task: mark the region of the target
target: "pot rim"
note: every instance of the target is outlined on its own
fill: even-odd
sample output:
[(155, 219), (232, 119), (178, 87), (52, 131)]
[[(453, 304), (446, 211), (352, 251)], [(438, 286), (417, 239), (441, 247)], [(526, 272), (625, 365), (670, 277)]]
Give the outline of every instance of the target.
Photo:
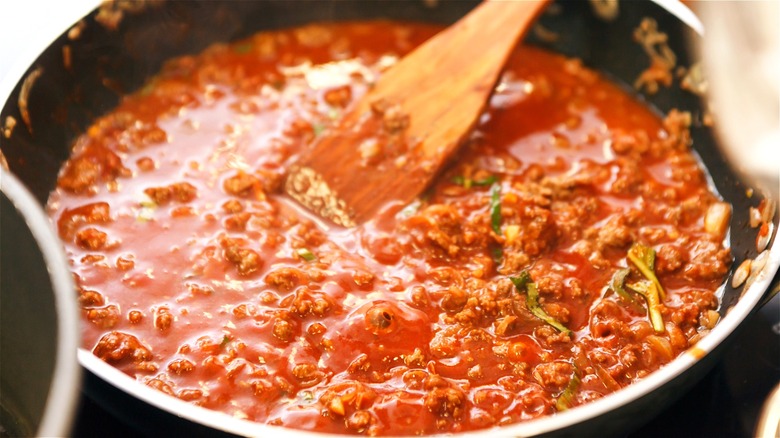
[[(757, 308), (780, 265), (780, 244), (774, 244), (767, 251), (767, 263), (751, 286), (743, 291), (742, 296), (707, 336), (670, 363), (641, 380), (602, 398), (554, 415), (505, 426), (457, 434), (463, 437), (480, 437), (495, 436), (497, 431), (502, 435), (531, 436), (547, 433), (577, 424), (594, 417), (600, 416), (643, 397), (670, 382), (714, 351)], [(284, 437), (326, 436), (333, 437), (337, 435), (272, 426), (232, 417), (227, 414), (196, 406), (146, 386), (96, 357), (89, 350), (79, 347), (77, 356), (81, 365), (106, 383), (140, 400), (177, 417), (218, 430), (244, 436), (261, 436), (268, 434)], [(60, 33), (48, 30), (37, 35), (31, 47), (47, 48), (61, 33), (62, 29), (67, 29), (80, 18), (86, 15), (100, 4), (100, 0), (84, 0), (84, 11), (73, 7), (69, 15), (58, 20), (61, 26), (51, 26)], [(651, 0), (656, 4), (676, 17), (700, 36), (704, 36), (704, 26), (692, 10), (678, 0)], [(13, 88), (40, 53), (31, 50), (20, 58), (4, 78), (0, 79), (0, 102), (5, 101)], [(63, 261), (61, 266), (67, 266)]]
[(80, 390), (81, 370), (78, 365), (76, 352), (80, 344), (80, 318), (73, 292), (75, 288), (65, 255), (48, 217), (33, 196), (14, 175), (0, 168), (0, 189), (8, 198), (22, 216), (42, 253), (45, 262), (52, 287), (57, 317), (57, 344), (55, 364), (43, 414), (37, 430), (37, 436), (64, 436), (68, 434), (75, 413)]

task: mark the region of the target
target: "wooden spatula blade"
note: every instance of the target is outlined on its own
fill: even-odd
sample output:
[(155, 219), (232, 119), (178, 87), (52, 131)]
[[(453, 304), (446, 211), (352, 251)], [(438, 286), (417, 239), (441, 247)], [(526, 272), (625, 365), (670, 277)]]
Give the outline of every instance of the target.
[(508, 56), (549, 0), (509, 1), (485, 1), (454, 25), (446, 29), (406, 56), (381, 77), (370, 91), (351, 107), (337, 126), (323, 133), (290, 169), (285, 186), (286, 192), (303, 205), (319, 215), (340, 225), (351, 227), (368, 219), (390, 201), (408, 202), (421, 193), (468, 135), (477, 122), (496, 84)]

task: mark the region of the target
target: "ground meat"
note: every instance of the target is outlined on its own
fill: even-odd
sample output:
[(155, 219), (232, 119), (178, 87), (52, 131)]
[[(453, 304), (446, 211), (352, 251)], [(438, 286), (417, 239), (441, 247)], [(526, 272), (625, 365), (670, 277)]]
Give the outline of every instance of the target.
[(170, 313), (170, 309), (166, 306), (162, 306), (155, 310), (154, 315), (154, 324), (157, 329), (163, 331), (168, 330), (171, 326), (174, 321), (174, 316)]
[(235, 265), (240, 275), (246, 276), (254, 273), (262, 267), (263, 263), (262, 259), (256, 251), (240, 246), (238, 241), (226, 238), (221, 241), (221, 244), (224, 249), (223, 254), (225, 259)]
[(267, 274), (264, 280), (266, 283), (277, 288), (282, 291), (290, 291), (300, 285), (308, 283), (308, 276), (301, 270), (294, 268), (281, 268), (272, 271)]
[(103, 181), (111, 181), (120, 176), (130, 176), (131, 171), (123, 166), (120, 157), (114, 152), (102, 146), (89, 145), (80, 156), (68, 162), (63, 170), (58, 183), (60, 187), (73, 193), (80, 194), (96, 191), (96, 183)]
[(571, 364), (567, 362), (553, 362), (549, 363), (543, 363), (536, 366), (533, 371), (533, 375), (537, 382), (543, 386), (559, 388), (560, 389), (566, 386), (573, 374), (573, 369)]
[(311, 314), (321, 318), (331, 309), (332, 305), (328, 296), (320, 292), (315, 292), (304, 286), (296, 289), (295, 294), (287, 299), (283, 300), (281, 306), (289, 306), (290, 311), (302, 317)]
[(273, 333), (275, 337), (283, 341), (288, 341), (292, 339), (293, 333), (293, 326), (289, 320), (283, 319), (278, 319), (274, 322), (273, 329)]
[(178, 359), (169, 363), (167, 367), (170, 372), (174, 373), (179, 375), (183, 373), (188, 373), (194, 371), (196, 367), (194, 363), (189, 360), (185, 359)]
[(426, 408), (432, 413), (443, 418), (456, 418), (461, 416), (465, 407), (466, 399), (465, 395), (460, 391), (454, 388), (439, 388), (437, 387), (426, 394), (424, 403)]
[(238, 173), (224, 180), (223, 187), (225, 191), (229, 194), (242, 197), (250, 197), (261, 198), (263, 195), (262, 185), (258, 178), (252, 175), (242, 172), (238, 172)]
[[(404, 206), (393, 202), (353, 230), (332, 226), (299, 209), (281, 191), (288, 169), (317, 137), (329, 132), (390, 65), (439, 28), (378, 22), (337, 24), (266, 32), (237, 43), (223, 43), (170, 62), (138, 92), (127, 96), (79, 136), (48, 206), (66, 248), (82, 308), (84, 341), (99, 357), (151, 387), (203, 407), (261, 423), (299, 428), (312, 426), (317, 433), (407, 435), (468, 432), (553, 414), (567, 387), (574, 406), (607, 395), (651, 373), (697, 342), (718, 321), (716, 288), (731, 259), (719, 233), (708, 231), (705, 218), (717, 197), (709, 191), (706, 176), (689, 150), (688, 115), (674, 112), (664, 121), (577, 61), (549, 54), (537, 48), (519, 47), (470, 138), (421, 196)], [(357, 145), (367, 165), (376, 153), (378, 166), (405, 164), (392, 158), (405, 147), (404, 132), (414, 120), (414, 109), (374, 101), (371, 127), (377, 129), (377, 142)], [(667, 294), (659, 308), (664, 330), (652, 326), (643, 297), (633, 291), (646, 278), (626, 256), (636, 241), (658, 250), (654, 269)], [(545, 315), (530, 307), (530, 287), (512, 283), (527, 271)], [(632, 300), (616, 293), (620, 279)]]
[(662, 245), (658, 251), (656, 262), (656, 272), (660, 275), (674, 272), (681, 268), (687, 261), (686, 258), (687, 254), (681, 250), (678, 246), (669, 244), (670, 245)]
[(86, 318), (95, 325), (106, 329), (115, 327), (120, 319), (119, 307), (114, 304), (110, 304), (104, 307), (94, 308), (90, 308), (86, 310)]
[(324, 92), (323, 98), (329, 105), (337, 107), (346, 107), (351, 100), (352, 96), (351, 89), (349, 86), (342, 86), (329, 89)]
[(224, 219), (224, 224), (226, 229), (232, 231), (244, 231), (248, 222), (252, 217), (251, 213), (245, 212), (235, 214), (231, 215)]
[(317, 369), (316, 365), (305, 363), (295, 365), (292, 370), (292, 375), (305, 387), (309, 387), (315, 385), (324, 378), (325, 374)]
[(109, 204), (104, 202), (96, 202), (83, 205), (79, 207), (67, 210), (62, 214), (57, 222), (58, 230), (61, 238), (65, 240), (69, 240), (73, 238), (74, 234), (79, 227), (84, 224), (100, 224), (109, 222), (111, 220)]
[(96, 356), (105, 361), (113, 364), (127, 360), (137, 363), (151, 360), (153, 356), (149, 348), (145, 346), (133, 335), (116, 331), (112, 331), (102, 337), (92, 351)]
[(164, 205), (171, 201), (186, 203), (190, 202), (197, 197), (197, 188), (188, 182), (181, 182), (162, 187), (154, 187), (145, 189), (144, 192), (148, 196), (158, 205)]
[(99, 250), (104, 248), (107, 242), (108, 237), (106, 233), (91, 227), (79, 231), (76, 235), (76, 244), (82, 248), (92, 250)]
[(438, 205), (427, 208), (405, 222), (417, 246), (424, 251), (431, 252), (431, 256), (438, 257), (446, 256), (455, 257), (461, 249), (462, 239), (462, 219), (456, 209), (450, 206)]
[(688, 265), (686, 265), (684, 272), (689, 277), (707, 280), (722, 278), (728, 271), (733, 259), (729, 248), (723, 248), (718, 244), (707, 241), (698, 241), (690, 251), (692, 256)]
[(96, 307), (100, 307), (104, 306), (105, 302), (103, 295), (96, 291), (82, 288), (79, 288), (79, 302), (82, 308)]
[(598, 228), (596, 241), (599, 248), (611, 247), (622, 248), (626, 247), (632, 243), (635, 238), (632, 230), (629, 226), (630, 219), (626, 216), (620, 215), (611, 217), (608, 221)]

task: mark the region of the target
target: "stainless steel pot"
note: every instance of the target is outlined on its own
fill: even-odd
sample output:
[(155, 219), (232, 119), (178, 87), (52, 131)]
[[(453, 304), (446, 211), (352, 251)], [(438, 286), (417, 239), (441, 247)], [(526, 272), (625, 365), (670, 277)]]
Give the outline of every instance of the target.
[[(243, 37), (259, 30), (325, 20), (384, 18), (450, 23), (474, 6), (474, 2), (425, 2), (418, 0), (404, 2), (347, 0), (329, 1), (276, 1), (246, 2), (170, 2), (126, 9), (108, 4), (93, 12), (47, 47), (12, 88), (0, 90), (0, 101), (5, 101), (0, 122), (12, 116), (18, 123), (9, 138), (0, 138), (0, 147), (12, 169), (28, 186), (43, 204), (56, 181), (57, 170), (67, 157), (73, 140), (95, 117), (112, 109), (121, 93), (138, 89), (146, 78), (158, 71), (163, 61), (174, 56), (199, 51), (211, 43)], [(640, 382), (597, 401), (549, 417), (497, 429), (475, 432), (469, 436), (505, 435), (520, 436), (544, 435), (599, 436), (622, 433), (640, 425), (682, 394), (714, 364), (727, 341), (779, 281), (773, 279), (780, 263), (780, 247), (773, 239), (749, 289), (732, 288), (728, 280), (722, 291), (721, 321), (712, 332), (682, 356)], [(678, 2), (627, 2), (614, 20), (604, 20), (593, 14), (586, 1), (556, 4), (557, 13), (543, 16), (540, 23), (555, 40), (532, 35), (531, 42), (583, 60), (585, 64), (630, 85), (650, 61), (630, 36), (645, 16), (653, 17), (669, 38), (670, 47), (677, 55), (677, 65), (688, 67), (694, 64), (686, 42), (696, 38), (701, 25), (690, 11)], [(143, 429), (153, 422), (155, 429), (145, 429), (155, 435), (195, 433), (248, 435), (309, 436), (313, 433), (275, 428), (242, 420), (194, 406), (144, 386), (106, 364), (83, 349), (79, 351), (79, 361), (88, 370), (86, 392), (112, 412)], [(695, 149), (713, 177), (712, 185), (734, 208), (730, 237), (736, 268), (743, 260), (757, 258), (756, 230), (749, 225), (748, 209), (759, 204), (762, 190), (745, 187), (718, 149), (713, 133), (702, 121), (704, 111), (698, 96), (674, 86), (643, 98), (664, 113), (675, 107), (692, 112), (696, 122), (691, 130)], [(98, 22), (108, 14), (123, 15), (116, 28)], [(777, 217), (773, 217), (773, 229), (777, 229)]]
[(63, 436), (68, 433), (79, 394), (81, 371), (75, 358), (80, 339), (78, 316), (71, 276), (57, 237), (40, 205), (14, 176), (0, 169), (0, 301), (0, 425), (4, 431), (3, 436)]

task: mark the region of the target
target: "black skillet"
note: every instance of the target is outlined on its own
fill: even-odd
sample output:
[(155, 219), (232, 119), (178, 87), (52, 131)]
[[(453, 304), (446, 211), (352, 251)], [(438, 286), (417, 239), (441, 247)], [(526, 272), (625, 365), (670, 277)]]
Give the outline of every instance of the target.
[[(30, 48), (43, 52), (16, 84), (0, 90), (0, 100), (5, 102), (0, 119), (5, 124), (9, 115), (18, 122), (9, 136), (0, 136), (0, 148), (10, 167), (43, 206), (74, 140), (97, 117), (113, 109), (121, 94), (136, 90), (172, 56), (197, 53), (213, 42), (235, 40), (260, 30), (292, 26), (315, 21), (377, 18), (452, 23), (474, 6), (474, 1), (381, 1), (353, 0), (305, 1), (279, 0), (275, 1), (132, 2), (109, 4), (102, 8), (124, 15), (116, 28), (95, 22), (96, 12), (92, 11), (74, 31), (64, 33), (48, 47)], [(604, 436), (628, 432), (647, 421), (684, 393), (710, 369), (735, 331), (758, 309), (760, 301), (778, 286), (779, 278), (773, 279), (780, 263), (780, 250), (773, 237), (768, 247), (767, 262), (761, 274), (748, 290), (731, 288), (730, 276), (722, 290), (721, 323), (697, 346), (648, 378), (601, 400), (543, 419), (479, 433), (475, 435), (540, 435)], [(583, 60), (585, 64), (624, 84), (631, 84), (648, 65), (649, 59), (630, 35), (644, 17), (654, 17), (660, 30), (666, 33), (680, 67), (693, 64), (688, 42), (699, 38), (694, 29), (654, 2), (624, 2), (615, 21), (605, 21), (593, 14), (589, 2), (558, 2), (540, 21), (545, 30), (558, 36), (554, 40), (531, 35), (527, 41)], [(145, 387), (81, 350), (78, 357), (87, 371), (85, 390), (86, 394), (120, 418), (124, 418), (151, 435), (221, 434), (314, 436), (306, 432), (283, 430), (234, 419), (225, 415), (195, 407)], [(749, 226), (748, 209), (761, 201), (761, 191), (756, 187), (752, 195), (717, 149), (713, 132), (701, 122), (704, 114), (699, 97), (680, 89), (676, 80), (674, 85), (642, 98), (663, 114), (673, 108), (690, 111), (694, 115), (693, 147), (712, 176), (713, 187), (734, 207), (729, 240), (737, 267), (743, 260), (756, 258), (756, 230)], [(25, 121), (18, 101), (26, 101), (29, 125)]]

